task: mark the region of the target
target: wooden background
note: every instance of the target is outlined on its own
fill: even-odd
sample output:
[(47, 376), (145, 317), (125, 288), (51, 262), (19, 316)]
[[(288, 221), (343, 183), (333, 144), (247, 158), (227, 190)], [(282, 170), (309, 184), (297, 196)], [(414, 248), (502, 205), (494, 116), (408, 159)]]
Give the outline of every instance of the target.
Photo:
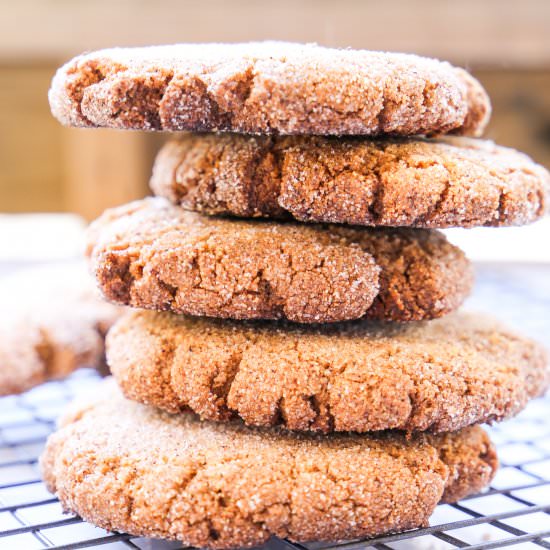
[(271, 3), (258, 0), (158, 0), (98, 0), (91, 2), (64, 0), (0, 0), (0, 212), (47, 211), (73, 211), (92, 219), (106, 207), (145, 195), (153, 156), (165, 135), (105, 130), (76, 130), (63, 128), (50, 116), (46, 92), (56, 67), (74, 55), (87, 50), (118, 45), (139, 45), (194, 41), (231, 41), (273, 39), (319, 42), (325, 45), (412, 52), (446, 59), (469, 68), (482, 81), (493, 99), (494, 114), (487, 136), (502, 144), (519, 148), (550, 167), (550, 3), (546, 0), (387, 0), (380, 2), (361, 0), (280, 0)]

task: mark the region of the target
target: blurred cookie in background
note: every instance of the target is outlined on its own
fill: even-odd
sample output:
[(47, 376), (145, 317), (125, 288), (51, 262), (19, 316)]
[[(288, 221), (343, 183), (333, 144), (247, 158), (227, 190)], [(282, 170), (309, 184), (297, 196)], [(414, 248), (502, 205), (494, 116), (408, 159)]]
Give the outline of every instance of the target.
[(94, 367), (106, 373), (104, 347), (104, 338), (107, 331), (119, 315), (121, 309), (105, 302), (101, 297), (83, 262), (71, 261), (21, 269), (0, 277), (0, 362), (0, 395), (6, 395), (20, 393), (48, 380), (63, 378), (79, 367)]

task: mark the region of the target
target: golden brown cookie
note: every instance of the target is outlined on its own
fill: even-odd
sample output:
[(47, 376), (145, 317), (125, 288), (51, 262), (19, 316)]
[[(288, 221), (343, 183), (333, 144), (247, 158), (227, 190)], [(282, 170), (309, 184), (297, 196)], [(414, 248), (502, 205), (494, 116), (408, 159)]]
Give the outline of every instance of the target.
[(107, 340), (107, 360), (113, 374), (127, 397), (174, 413), (190, 409), (205, 419), (223, 421), (239, 416), (248, 425), (267, 426), (280, 425), (293, 430), (365, 432), (384, 429), (451, 431), (473, 424), (500, 420), (518, 413), (530, 399), (543, 393), (550, 383), (550, 371), (545, 353), (541, 346), (506, 329), (493, 319), (475, 314), (456, 313), (439, 320), (405, 324), (381, 323), (362, 321), (340, 324), (308, 326), (283, 323), (249, 323), (189, 317), (146, 311), (133, 311), (121, 318), (109, 332)]
[(239, 423), (218, 424), (200, 421), (191, 414), (174, 416), (124, 399), (114, 386), (97, 391), (95, 401), (77, 404), (58, 432), (50, 437), (40, 463), (46, 484), (58, 496), (64, 508), (103, 528), (139, 535), (180, 540), (187, 545), (220, 549), (247, 547), (263, 543), (272, 535), (298, 541), (349, 539), (376, 535), (424, 526), (437, 503), (455, 501), (482, 488), (491, 480), (497, 466), (495, 450), (484, 431), (478, 427), (436, 436), (417, 434), (408, 439), (404, 434), (388, 432), (378, 435), (294, 435), (289, 432), (248, 428)]
[(105, 368), (104, 353), (104, 337), (107, 330), (121, 313), (121, 309), (104, 301), (97, 290), (83, 262), (55, 264), (51, 266), (24, 270), (0, 278), (0, 301), (2, 305), (0, 319), (0, 395), (20, 393), (48, 380), (63, 378), (79, 367)]
[(242, 221), (212, 218), (185, 211), (161, 198), (150, 198), (106, 211), (89, 229), (89, 250), (93, 270), (103, 294), (111, 301), (136, 307), (216, 317), (243, 319), (272, 319), (285, 318), (302, 323), (338, 321), (363, 317), (408, 321), (442, 316), (458, 307), (470, 290), (472, 282), (471, 266), (460, 250), (448, 243), (440, 232), (427, 230), (384, 229), (357, 229), (340, 226), (319, 226), (261, 221)]
[(430, 228), (519, 225), (535, 221), (548, 211), (550, 203), (550, 175), (547, 170), (519, 152), (486, 141), (464, 138), (371, 140), (364, 138), (332, 138), (311, 136), (274, 137), (231, 134), (187, 134), (167, 143), (157, 156), (151, 181), (153, 191), (188, 209), (209, 214), (223, 214), (241, 217), (294, 218), (301, 221), (327, 222), (379, 226), (402, 226)]
[(76, 57), (60, 68), (53, 80), (49, 96), (52, 112), (63, 124), (71, 126), (123, 128), (147, 130), (194, 131), (228, 130), (236, 132), (270, 134), (374, 135), (383, 134), (409, 135), (454, 132), (469, 135), (481, 135), (490, 115), (490, 102), (479, 82), (463, 70), (446, 63), (413, 55), (326, 48), (311, 44), (307, 45), (279, 42), (260, 42), (239, 44), (183, 44), (142, 48), (124, 48), (101, 50)]

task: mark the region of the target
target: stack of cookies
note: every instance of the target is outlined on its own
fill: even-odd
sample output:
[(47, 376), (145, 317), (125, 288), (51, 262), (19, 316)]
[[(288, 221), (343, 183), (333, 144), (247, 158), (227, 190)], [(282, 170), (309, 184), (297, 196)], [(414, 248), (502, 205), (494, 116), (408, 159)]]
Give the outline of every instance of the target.
[(498, 465), (494, 448), (479, 423), (497, 421), (517, 413), (550, 382), (542, 347), (507, 330), (490, 317), (454, 312), (472, 290), (471, 263), (435, 228), (516, 225), (535, 221), (547, 211), (550, 197), (550, 174), (523, 154), (469, 137), (428, 137), (438, 135), (480, 136), (489, 118), (489, 100), (479, 83), (466, 72), (442, 62), (407, 55), (333, 49), (282, 43), (233, 45), (192, 45), (106, 50), (78, 57), (60, 69), (53, 82), (49, 100), (56, 118), (70, 126), (213, 133), (180, 134), (164, 146), (155, 163), (151, 186), (156, 196), (106, 211), (89, 229), (89, 259), (99, 286), (107, 300), (135, 307), (116, 323), (107, 338), (108, 361), (114, 376), (92, 401), (76, 403), (48, 444), (41, 463), (46, 481), (67, 509), (106, 529), (179, 540), (198, 547), (227, 548), (258, 545), (273, 535), (297, 541), (325, 541), (366, 537), (424, 526), (437, 503), (455, 501), (488, 485)]

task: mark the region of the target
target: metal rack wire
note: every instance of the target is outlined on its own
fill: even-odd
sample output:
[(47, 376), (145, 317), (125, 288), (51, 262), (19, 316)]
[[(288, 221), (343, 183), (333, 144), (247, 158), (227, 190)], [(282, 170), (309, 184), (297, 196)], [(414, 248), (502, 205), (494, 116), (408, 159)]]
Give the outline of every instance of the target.
[[(315, 550), (334, 548), (352, 550), (368, 548), (405, 550), (410, 549), (443, 550), (457, 548), (481, 550), (511, 546), (524, 549), (550, 548), (550, 397), (534, 400), (518, 418), (490, 428), (491, 434), (498, 448), (502, 466), (488, 491), (455, 504), (438, 506), (427, 528), (377, 538), (366, 541), (354, 541), (329, 545), (317, 544), (302, 545), (282, 540), (271, 540), (265, 548)], [(119, 533), (110, 533), (84, 522), (76, 516), (64, 515), (57, 499), (47, 492), (40, 478), (37, 461), (46, 437), (54, 427), (55, 419), (68, 401), (96, 379), (97, 374), (83, 369), (65, 381), (46, 384), (23, 395), (0, 399), (0, 549), (73, 549), (97, 547), (108, 549), (172, 550), (182, 548), (180, 544), (141, 538)], [(477, 291), (470, 305), (491, 310), (513, 322), (521, 319), (524, 330), (550, 343), (550, 309), (549, 268), (529, 269), (528, 276), (517, 267), (481, 267)]]

